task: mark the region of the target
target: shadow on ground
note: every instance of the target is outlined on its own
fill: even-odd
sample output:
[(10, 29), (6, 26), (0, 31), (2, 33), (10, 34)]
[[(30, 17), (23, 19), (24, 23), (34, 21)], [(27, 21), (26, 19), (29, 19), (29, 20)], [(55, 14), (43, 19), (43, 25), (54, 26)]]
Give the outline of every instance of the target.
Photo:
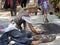
[[(50, 23), (48, 24), (42, 24), (41, 23), (42, 27), (47, 31), (42, 33), (43, 34), (59, 34), (60, 32), (60, 26), (56, 24)], [(6, 24), (2, 24), (4, 25)], [(6, 26), (4, 26), (4, 27), (5, 27)]]
[(56, 24), (50, 23), (48, 24), (43, 24), (41, 25), (45, 28), (46, 32), (44, 33), (49, 34), (59, 34), (60, 32), (60, 26)]

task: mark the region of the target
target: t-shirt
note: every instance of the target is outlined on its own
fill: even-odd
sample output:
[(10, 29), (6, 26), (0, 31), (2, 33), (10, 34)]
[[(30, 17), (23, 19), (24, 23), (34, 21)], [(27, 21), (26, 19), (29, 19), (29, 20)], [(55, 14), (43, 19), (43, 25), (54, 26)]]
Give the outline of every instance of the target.
[(32, 23), (30, 17), (22, 16), (22, 19), (26, 21), (28, 23)]

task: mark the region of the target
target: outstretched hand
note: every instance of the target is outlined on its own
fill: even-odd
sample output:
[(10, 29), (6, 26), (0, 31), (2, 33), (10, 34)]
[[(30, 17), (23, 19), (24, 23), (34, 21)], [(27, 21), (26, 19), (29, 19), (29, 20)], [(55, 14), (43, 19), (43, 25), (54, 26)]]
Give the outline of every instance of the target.
[(40, 28), (35, 26), (34, 28), (36, 32), (36, 34), (41, 34), (44, 30)]

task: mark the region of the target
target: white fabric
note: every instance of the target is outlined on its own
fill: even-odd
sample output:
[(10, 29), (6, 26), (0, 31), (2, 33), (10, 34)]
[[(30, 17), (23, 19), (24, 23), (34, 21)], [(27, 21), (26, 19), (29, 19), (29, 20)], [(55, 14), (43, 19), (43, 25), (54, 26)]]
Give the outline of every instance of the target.
[(28, 23), (32, 23), (30, 17), (22, 16), (22, 19), (26, 21)]
[(18, 29), (16, 28), (16, 24), (14, 23), (15, 24), (11, 23), (7, 26), (9, 27), (7, 27), (1, 31), (7, 32), (14, 29)]
[(34, 0), (30, 0), (30, 3), (34, 3)]
[(47, 8), (47, 2), (46, 1), (42, 2), (44, 3), (44, 8)]

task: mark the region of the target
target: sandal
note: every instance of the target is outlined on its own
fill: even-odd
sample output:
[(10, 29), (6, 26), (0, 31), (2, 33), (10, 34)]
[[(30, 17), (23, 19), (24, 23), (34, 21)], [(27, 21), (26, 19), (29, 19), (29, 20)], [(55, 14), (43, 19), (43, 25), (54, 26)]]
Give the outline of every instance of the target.
[(56, 39), (56, 35), (55, 34), (52, 34), (48, 35), (37, 35), (33, 36), (33, 40), (37, 40), (41, 39), (42, 43), (51, 42), (55, 40)]

